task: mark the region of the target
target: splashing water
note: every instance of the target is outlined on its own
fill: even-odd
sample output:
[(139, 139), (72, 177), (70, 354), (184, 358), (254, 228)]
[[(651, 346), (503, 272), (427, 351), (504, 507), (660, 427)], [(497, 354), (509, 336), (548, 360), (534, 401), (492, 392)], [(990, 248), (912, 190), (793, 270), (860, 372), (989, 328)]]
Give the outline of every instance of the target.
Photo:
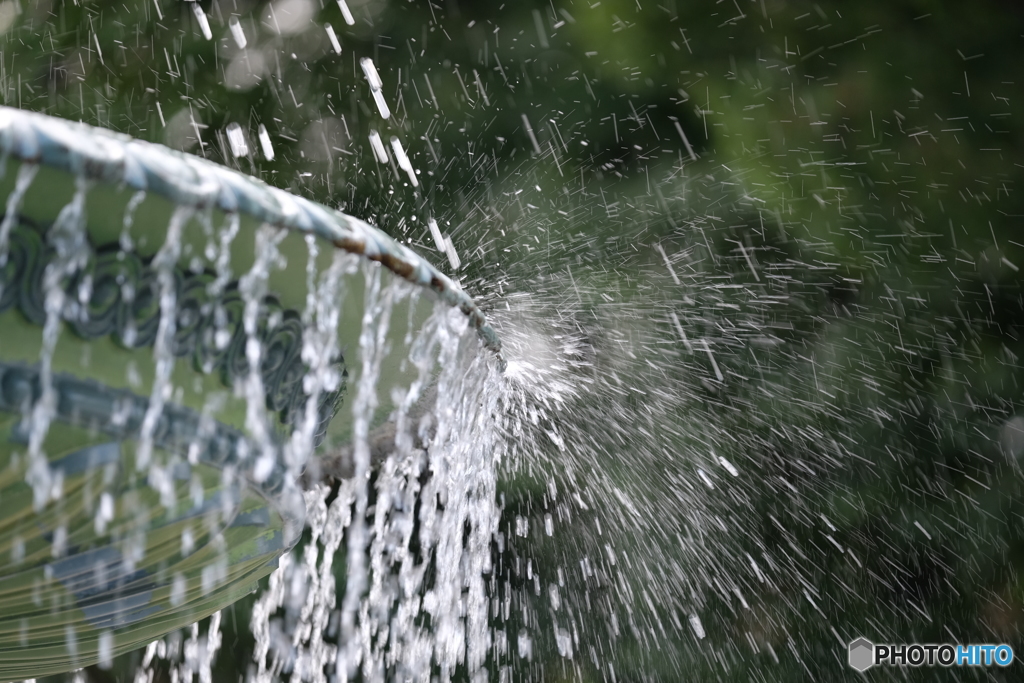
[[(412, 281), (428, 281), (443, 297), (424, 302), (420, 289), (368, 259), (338, 252), (322, 271), (321, 244), (306, 238), (305, 308), (298, 337), (294, 311), (279, 311), (269, 283), (288, 264), (279, 246), (290, 231), (266, 223), (253, 231), (253, 265), (232, 285), (234, 244), (242, 231), (238, 213), (228, 213), (218, 232), (209, 203), (224, 186), (205, 178), (206, 166), (167, 211), (162, 242), (148, 263), (131, 252), (148, 239), (137, 217), (161, 209), (168, 188), (124, 194), (123, 214), (89, 230), (112, 229), (119, 251), (90, 246), (85, 208), (93, 179), (126, 172), (87, 152), (70, 157), (76, 191), (45, 234), (53, 256), (43, 275), (45, 318), (40, 362), (41, 392), (28, 417), (31, 484), (40, 510), (60, 495), (64, 465), (51, 472), (43, 448), (57, 411), (53, 358), (62, 326), (111, 321), (122, 348), (153, 347), (149, 401), (122, 392), (109, 424), (88, 416), (88, 427), (125, 438), (116, 429), (137, 424), (128, 482), (156, 494), (157, 510), (123, 517), (138, 491), (100, 494), (92, 527), (102, 543), (111, 535), (115, 567), (126, 576), (157, 561), (150, 546), (156, 534), (179, 563), (165, 570), (169, 607), (187, 609), (196, 595), (208, 596), (228, 585), (252, 547), (233, 548), (226, 539), (238, 527), (267, 525), (255, 510), (239, 510), (241, 483), (282, 487), (300, 478), (322, 433), (326, 397), (335, 396), (345, 383), (339, 339), (348, 279), (360, 274), (363, 294), (356, 352), (360, 368), (351, 405), (351, 446), (342, 447), (355, 475), (336, 490), (313, 481), (306, 503), (315, 515), (301, 561), (287, 555), (254, 609), (252, 629), (258, 645), (253, 675), (260, 681), (288, 672), (295, 681), (357, 677), (384, 682), (396, 672), (416, 680), (451, 679), (460, 668), (480, 675), (490, 650), (486, 575), (490, 570), (490, 541), (496, 528), (495, 471), (502, 454), (492, 422), (497, 405), (497, 361), (476, 339), (483, 319), (457, 287), (421, 262), (394, 262), (415, 257), (358, 223), (351, 224), (360, 250)], [(212, 451), (220, 484), (202, 481), (206, 440), (229, 399), (217, 391), (201, 397), (198, 421), (175, 424), (186, 392), (204, 393), (201, 377), (190, 386), (177, 386), (182, 355), (191, 355), (193, 369), (208, 373), (217, 368), (244, 405), (245, 440), (227, 441), (237, 452)], [(221, 644), (219, 611), (213, 613), (204, 637), (198, 624), (147, 653), (143, 676), (151, 677), (153, 659), (163, 652), (179, 678), (211, 679), (213, 659)], [(284, 520), (283, 537), (256, 539), (265, 554), (294, 543), (300, 511), (292, 507), (291, 491), (267, 488)], [(113, 629), (82, 639), (102, 666), (110, 666), (117, 646)], [(53, 555), (80, 562), (79, 533), (58, 528), (53, 535)], [(335, 590), (334, 554), (345, 544), (344, 591)], [(295, 408), (279, 402), (267, 383), (287, 381), (281, 391), (301, 396)], [(65, 636), (71, 661), (77, 661), (78, 635), (70, 626)], [(305, 374), (295, 375), (293, 349), (298, 339)], [(99, 333), (72, 327), (81, 340), (112, 333), (101, 325)], [(100, 262), (126, 264), (113, 278), (103, 272)], [(269, 410), (272, 404), (289, 430), (283, 436)], [(133, 387), (142, 386), (131, 362), (125, 378)], [(210, 511), (204, 526), (178, 523)], [(77, 426), (78, 414), (61, 415), (63, 429)], [(394, 366), (411, 377), (392, 387)], [(128, 279), (130, 268), (143, 269), (142, 285)], [(392, 319), (397, 306), (408, 306), (408, 320)], [(267, 341), (286, 320), (278, 346)], [(420, 301), (435, 306), (421, 323)], [(380, 404), (393, 406), (390, 415), (376, 416)], [(282, 196), (286, 216), (297, 207)], [(88, 407), (98, 417), (107, 403)], [(334, 243), (355, 239), (343, 231)], [(92, 482), (84, 493), (91, 508)], [(318, 220), (327, 211), (312, 207)]]
[[(493, 419), (501, 383), (489, 359), (466, 333), (466, 321), (441, 305), (409, 343), (408, 358), (419, 370), (411, 386), (397, 392), (394, 451), (371, 479), (368, 431), (376, 399), (374, 379), (386, 348), (382, 347), (393, 303), (411, 294), (381, 283), (372, 269), (367, 274), (367, 316), (363, 326), (360, 382), (364, 385), (353, 407), (356, 417), (355, 477), (344, 481), (329, 504), (329, 488), (320, 486), (306, 495), (312, 541), (305, 549), (301, 562), (290, 558), (281, 565), (254, 609), (252, 627), (257, 639), (256, 681), (268, 681), (278, 672), (291, 671), (292, 681), (323, 681), (333, 674), (370, 681), (403, 680), (430, 681), (438, 666), (442, 680), (449, 681), (460, 664), (472, 673), (482, 672), (490, 647), (485, 580), (490, 571), (490, 542), (497, 523), (494, 484), (501, 448)], [(347, 537), (345, 594), (335, 603), (334, 554)], [(290, 642), (274, 636), (281, 620), (298, 619)], [(425, 411), (414, 410), (423, 399), (430, 401)], [(451, 400), (434, 401), (441, 394)]]
[[(318, 246), (310, 239), (302, 357), (307, 367), (305, 415), (281, 448), (249, 453), (265, 467), (283, 459), (291, 477), (311, 476), (318, 398), (340, 386), (328, 360), (339, 350), (360, 361), (352, 392), (356, 440), (344, 454), (353, 478), (306, 493), (310, 542), (283, 559), (252, 614), (258, 651), (253, 680), (449, 680), (462, 677), (603, 680), (805, 676), (824, 679), (856, 628), (901, 638), (961, 622), (925, 603), (931, 592), (983, 583), (997, 605), (977, 618), (983, 632), (1013, 633), (1020, 626), (1014, 531), (991, 531), (1015, 515), (1020, 494), (1019, 246), (1002, 221), (1019, 214), (1012, 174), (1020, 134), (1011, 112), (1013, 73), (990, 45), (951, 56), (952, 85), (914, 69), (892, 42), (870, 37), (906, 24), (827, 2), (801, 11), (781, 3), (736, 2), (733, 18), (682, 3), (555, 3), (535, 10), (510, 3), (484, 18), (467, 5), (361, 2), (271, 2), (264, 23), (186, 10), (196, 44), (224, 25), (211, 66), (175, 43), (155, 84), (123, 107), (128, 128), (158, 110), (157, 134), (216, 154), (191, 93), (205, 90), (222, 60), (242, 67), (227, 89), (269, 88), (274, 104), (255, 114), (218, 101), (206, 120), (257, 122), (263, 177), (290, 185), (378, 220), (415, 249), (432, 250), (485, 301), (505, 343), (508, 368), (503, 379), (465, 344), (459, 322), (440, 310), (400, 349), (381, 343), (406, 292), (386, 279), (366, 278), (367, 315), (357, 347), (340, 349), (337, 334), (343, 285), (315, 274)], [(257, 371), (268, 350), (253, 343), (269, 275), (261, 268), (246, 272), (246, 424), (262, 438), (270, 434)], [(215, 294), (228, 287), (236, 215), (217, 236)], [(164, 648), (184, 675), (194, 672), (199, 630)], [(0, 231), (0, 264), (18, 203), (34, 171), (23, 164)], [(80, 78), (100, 96), (106, 85), (91, 32)], [(396, 388), (379, 379), (395, 351), (415, 368), (416, 380)], [(221, 153), (255, 156), (233, 123)], [(159, 110), (181, 95), (187, 137)], [(908, 77), (900, 96), (878, 97), (877, 87), (894, 73)], [(360, 262), (341, 256), (330, 267), (338, 279)], [(921, 15), (911, 25), (923, 32), (936, 17)], [(229, 338), (220, 310), (216, 332)]]

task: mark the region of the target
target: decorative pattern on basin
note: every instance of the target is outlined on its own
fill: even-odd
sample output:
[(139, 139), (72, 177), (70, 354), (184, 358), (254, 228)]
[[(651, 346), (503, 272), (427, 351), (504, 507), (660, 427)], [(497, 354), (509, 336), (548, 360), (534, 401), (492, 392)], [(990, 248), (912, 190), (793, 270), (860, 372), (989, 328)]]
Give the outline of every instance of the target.
[[(160, 321), (160, 291), (155, 269), (132, 252), (114, 246), (93, 251), (86, 265), (63, 285), (73, 305), (64, 307), (64, 319), (71, 331), (86, 341), (110, 335), (127, 350), (153, 346)], [(235, 280), (220, 287), (220, 296), (211, 294), (217, 276), (207, 272), (194, 273), (176, 267), (174, 275), (177, 313), (172, 351), (177, 358), (190, 358), (195, 369), (206, 374), (217, 372), (227, 388), (251, 372), (245, 353), (246, 335), (243, 324), (244, 302)], [(307, 402), (302, 382), (307, 370), (301, 358), (303, 330), (299, 312), (284, 309), (272, 294), (263, 298), (257, 336), (263, 350), (260, 372), (268, 409), (286, 426), (296, 425)], [(44, 241), (45, 231), (21, 222), (11, 232), (7, 262), (0, 266), (0, 315), (15, 306), (31, 322), (41, 327), (45, 321), (44, 271), (56, 257), (55, 249)], [(319, 407), (320, 423), (313, 442), (319, 444), (346, 388), (344, 380), (335, 391), (322, 395)], [(343, 380), (348, 375), (340, 352), (334, 366)], [(87, 292), (85, 302), (77, 294)]]

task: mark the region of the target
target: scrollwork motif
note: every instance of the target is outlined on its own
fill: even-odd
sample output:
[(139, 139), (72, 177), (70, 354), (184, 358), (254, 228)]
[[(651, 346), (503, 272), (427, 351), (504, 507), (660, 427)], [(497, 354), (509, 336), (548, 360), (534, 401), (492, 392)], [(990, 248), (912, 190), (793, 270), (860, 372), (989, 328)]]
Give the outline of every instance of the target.
[[(136, 254), (116, 247), (95, 248), (85, 267), (65, 282), (68, 304), (62, 314), (70, 330), (86, 341), (108, 336), (127, 349), (153, 346), (159, 324), (159, 287), (154, 269)], [(205, 374), (218, 373), (222, 382), (229, 387), (251, 371), (245, 354), (246, 336), (243, 324), (244, 303), (236, 281), (228, 284), (218, 296), (211, 293), (214, 276), (207, 272), (191, 272), (179, 268), (175, 271), (176, 321), (173, 351), (176, 357), (190, 359), (194, 369)], [(301, 357), (303, 329), (299, 313), (284, 308), (276, 297), (268, 294), (261, 303), (257, 334), (263, 350), (260, 372), (268, 410), (277, 415), (282, 426), (295, 426), (303, 414), (306, 398), (302, 383), (307, 369)], [(16, 307), (27, 320), (41, 326), (45, 321), (43, 273), (55, 254), (43, 238), (43, 231), (23, 220), (12, 230), (8, 260), (0, 269), (0, 313)], [(319, 405), (320, 420), (314, 442), (319, 444), (342, 399), (347, 373), (340, 352), (334, 363), (343, 380), (336, 391), (322, 394)]]

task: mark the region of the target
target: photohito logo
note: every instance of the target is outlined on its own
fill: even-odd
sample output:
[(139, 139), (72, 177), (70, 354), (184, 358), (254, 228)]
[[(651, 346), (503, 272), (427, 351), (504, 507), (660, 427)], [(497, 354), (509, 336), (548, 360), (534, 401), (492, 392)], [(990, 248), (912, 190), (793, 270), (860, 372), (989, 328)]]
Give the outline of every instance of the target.
[(861, 673), (876, 665), (883, 666), (994, 666), (1007, 667), (1014, 661), (1014, 652), (1011, 646), (1004, 644), (973, 644), (965, 645), (943, 644), (874, 644), (861, 636), (848, 644), (848, 665)]

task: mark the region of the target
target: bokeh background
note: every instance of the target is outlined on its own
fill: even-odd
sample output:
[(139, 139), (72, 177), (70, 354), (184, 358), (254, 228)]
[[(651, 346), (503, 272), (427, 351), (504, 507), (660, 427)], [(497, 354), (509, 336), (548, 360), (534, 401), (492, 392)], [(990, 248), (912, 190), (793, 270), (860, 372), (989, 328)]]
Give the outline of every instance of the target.
[[(1021, 66), (1024, 55), (1024, 6), (1009, 1), (555, 0), (548, 2), (349, 0), (352, 25), (334, 0), (100, 1), (0, 1), (0, 102), (109, 128), (206, 157), (368, 220), (448, 269), (484, 305), (506, 339), (513, 366), (509, 456), (501, 465), (502, 520), (492, 580), (493, 680), (855, 680), (845, 663), (846, 642), (858, 636), (897, 642), (1007, 642), (1019, 647), (1024, 608), (1021, 455), (1024, 450), (1021, 358), (1024, 334)], [(249, 602), (225, 610), (215, 680), (237, 681), (250, 673)], [(877, 679), (1019, 680), (1019, 663), (1010, 669), (873, 671)], [(133, 681), (140, 652), (80, 675), (94, 681)], [(391, 116), (381, 117), (360, 64), (365, 57), (376, 63)], [(426, 226), (432, 218), (449, 237), (460, 264), (438, 251)], [(388, 143), (398, 138), (418, 174), (415, 188)], [(235, 156), (226, 131), (237, 123), (249, 153)], [(390, 156), (381, 163), (368, 140), (378, 131)]]

